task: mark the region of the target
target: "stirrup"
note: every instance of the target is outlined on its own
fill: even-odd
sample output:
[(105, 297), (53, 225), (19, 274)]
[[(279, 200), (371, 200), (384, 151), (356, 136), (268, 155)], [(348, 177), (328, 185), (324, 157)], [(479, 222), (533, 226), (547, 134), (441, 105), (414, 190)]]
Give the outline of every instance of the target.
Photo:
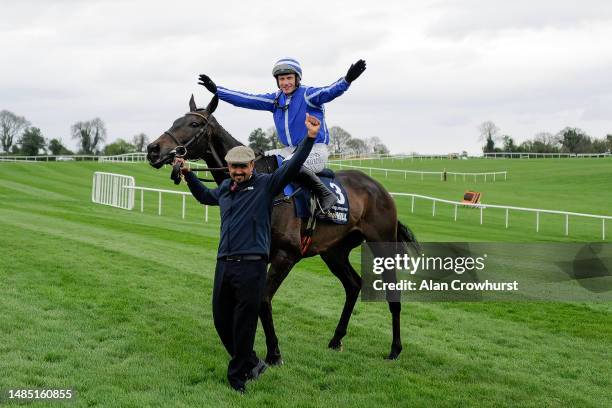
[(325, 216), (329, 216), (331, 212), (331, 207), (329, 210), (325, 211), (323, 209), (320, 202), (319, 197), (317, 197), (313, 192), (313, 194), (315, 197), (315, 210), (319, 212), (321, 214)]

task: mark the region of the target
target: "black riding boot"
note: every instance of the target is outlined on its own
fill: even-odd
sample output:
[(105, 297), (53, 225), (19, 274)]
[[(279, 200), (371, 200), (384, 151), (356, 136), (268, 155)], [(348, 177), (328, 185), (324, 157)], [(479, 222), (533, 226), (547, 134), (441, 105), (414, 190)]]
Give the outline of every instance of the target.
[(329, 211), (333, 205), (335, 205), (337, 201), (337, 196), (324, 185), (319, 178), (313, 171), (302, 166), (297, 178), (300, 183), (301, 183), (313, 192), (317, 197), (322, 210), (325, 213)]

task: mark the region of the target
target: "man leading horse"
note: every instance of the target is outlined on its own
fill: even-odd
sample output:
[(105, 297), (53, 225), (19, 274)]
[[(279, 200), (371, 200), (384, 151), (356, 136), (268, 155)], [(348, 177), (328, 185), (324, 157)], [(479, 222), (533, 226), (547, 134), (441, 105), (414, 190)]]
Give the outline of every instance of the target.
[(265, 174), (254, 171), (255, 154), (248, 146), (235, 146), (225, 155), (230, 177), (214, 189), (208, 189), (189, 169), (182, 167), (185, 159), (175, 158), (173, 163), (179, 165), (192, 195), (202, 204), (220, 206), (221, 218), (220, 235), (213, 291), (213, 316), (216, 329), (231, 359), (228, 366), (227, 378), (232, 387), (243, 394), (247, 380), (256, 378), (266, 369), (266, 364), (256, 356), (253, 348), (257, 325), (259, 309), (265, 289), (267, 264), (270, 253), (272, 208), (274, 199), (296, 175), (312, 148), (314, 140), (320, 128), (320, 120), (306, 114), (305, 126), (309, 131), (291, 159), (271, 174)]

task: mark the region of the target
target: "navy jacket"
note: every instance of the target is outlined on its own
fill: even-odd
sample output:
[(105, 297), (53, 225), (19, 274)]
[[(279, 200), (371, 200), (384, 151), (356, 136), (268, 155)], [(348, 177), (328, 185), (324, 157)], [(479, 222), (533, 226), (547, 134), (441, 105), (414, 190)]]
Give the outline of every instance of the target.
[(208, 205), (219, 205), (221, 213), (220, 241), (218, 251), (218, 258), (227, 256), (253, 254), (269, 256), (271, 236), (271, 215), (274, 197), (279, 194), (286, 185), (294, 179), (311, 150), (315, 139), (306, 137), (292, 157), (273, 173), (267, 174), (254, 172), (249, 180), (239, 184), (232, 192), (230, 188), (234, 182), (229, 178), (225, 180), (215, 189), (209, 189), (199, 181), (194, 173), (190, 172), (185, 175), (185, 179), (192, 194), (200, 203)]

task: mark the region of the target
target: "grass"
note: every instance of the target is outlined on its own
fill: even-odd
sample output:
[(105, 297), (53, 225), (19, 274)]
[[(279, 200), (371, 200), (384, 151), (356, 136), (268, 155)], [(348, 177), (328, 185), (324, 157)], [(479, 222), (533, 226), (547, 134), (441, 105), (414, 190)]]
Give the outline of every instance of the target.
[[(274, 298), (275, 320), (286, 365), (269, 370), (240, 397), (227, 387), (225, 377), (227, 357), (212, 325), (211, 306), (212, 279), (218, 234), (218, 212), (211, 208), (209, 224), (202, 222), (203, 209), (190, 199), (185, 220), (181, 219), (180, 198), (164, 196), (163, 216), (157, 216), (157, 195), (145, 192), (145, 212), (127, 211), (90, 203), (92, 172), (105, 171), (135, 175), (138, 185), (173, 189), (167, 171), (155, 171), (141, 164), (66, 163), (2, 163), (0, 172), (0, 388), (76, 388), (76, 406), (364, 406), (609, 406), (611, 383), (612, 306), (604, 303), (423, 303), (403, 305), (402, 324), (404, 350), (399, 361), (384, 361), (390, 342), (390, 318), (386, 304), (359, 302), (352, 318), (343, 353), (326, 350), (345, 298), (342, 288), (317, 258), (303, 261), (294, 270)], [(498, 160), (379, 162), (372, 166), (457, 171), (509, 170), (509, 181), (483, 184), (440, 179), (376, 175), (391, 191), (411, 192), (458, 200), (466, 188), (482, 191), (484, 202), (612, 215), (611, 161), (606, 159), (572, 160), (539, 160)], [(479, 225), (477, 212), (463, 208), (456, 223), (441, 206), (434, 218), (429, 203), (417, 201), (416, 213), (410, 213), (410, 201), (397, 198), (401, 217), (423, 241), (467, 240), (528, 242), (533, 241), (600, 241), (600, 224), (570, 218), (570, 237), (563, 236), (563, 219), (542, 216), (542, 229), (536, 234), (533, 217), (512, 214), (510, 229), (503, 228), (503, 215), (487, 209), (484, 225)], [(265, 354), (263, 334), (259, 331), (256, 343), (258, 354)]]

